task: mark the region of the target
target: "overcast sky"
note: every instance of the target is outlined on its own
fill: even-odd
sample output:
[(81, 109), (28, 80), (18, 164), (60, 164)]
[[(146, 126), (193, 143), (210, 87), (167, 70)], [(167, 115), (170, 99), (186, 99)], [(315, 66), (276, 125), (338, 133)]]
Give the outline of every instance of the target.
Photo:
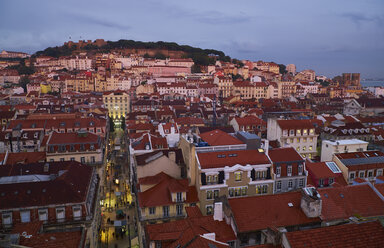
[(205, 48), (221, 50), (232, 57), (242, 59), (272, 61), (285, 64), (294, 63), (298, 70), (313, 69), (319, 74), (332, 76), (347, 72), (361, 72), (363, 78), (376, 77), (384, 77), (384, 0), (240, 0), (236, 1), (218, 0), (196, 0), (192, 1), (174, 0), (149, 0), (134, 1), (128, 0), (93, 1), (71, 0), (62, 1), (50, 0), (45, 1), (17, 0), (0, 0), (0, 49), (33, 52), (44, 49), (49, 46), (61, 45), (71, 37), (72, 40), (101, 38), (108, 40), (130, 39), (144, 41), (170, 41)]

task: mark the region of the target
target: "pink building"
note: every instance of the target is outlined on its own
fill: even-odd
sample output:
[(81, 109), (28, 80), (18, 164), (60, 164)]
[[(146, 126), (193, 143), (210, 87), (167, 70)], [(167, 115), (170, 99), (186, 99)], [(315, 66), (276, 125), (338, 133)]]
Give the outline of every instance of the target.
[(191, 68), (186, 67), (172, 66), (154, 66), (152, 67), (148, 67), (148, 73), (153, 75), (155, 77), (168, 76), (172, 76), (180, 74), (190, 74), (191, 72)]

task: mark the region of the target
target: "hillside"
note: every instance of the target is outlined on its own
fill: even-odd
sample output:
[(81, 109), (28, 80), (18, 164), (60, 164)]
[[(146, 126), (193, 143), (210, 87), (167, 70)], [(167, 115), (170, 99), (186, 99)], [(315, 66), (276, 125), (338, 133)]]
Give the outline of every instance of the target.
[[(212, 49), (202, 49), (186, 45), (182, 45), (172, 42), (165, 42), (161, 41), (155, 42), (146, 42), (130, 40), (109, 41), (100, 43), (96, 41), (91, 43), (87, 42), (81, 43), (68, 42), (61, 46), (51, 47), (44, 49), (46, 50), (36, 52), (33, 56), (42, 56), (42, 55), (54, 57), (67, 56), (80, 52), (85, 51), (89, 53), (103, 52), (107, 53), (113, 51), (118, 51), (127, 53), (136, 53), (148, 57), (153, 57), (161, 59), (171, 56), (186, 58), (192, 58), (196, 65), (203, 66), (214, 64), (216, 60), (216, 58), (222, 61), (231, 61), (230, 57), (225, 55), (224, 52)], [(208, 56), (210, 55), (216, 55), (214, 56)]]

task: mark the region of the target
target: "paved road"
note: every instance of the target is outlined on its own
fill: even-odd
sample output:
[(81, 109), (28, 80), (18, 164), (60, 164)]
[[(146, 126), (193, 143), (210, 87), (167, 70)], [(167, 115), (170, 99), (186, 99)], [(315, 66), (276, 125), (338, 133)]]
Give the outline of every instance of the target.
[[(129, 151), (128, 146), (125, 142), (124, 132), (120, 129), (110, 134), (109, 147), (107, 149), (106, 160), (100, 172), (102, 173), (103, 177), (101, 204), (102, 204), (101, 211), (102, 218), (101, 231), (100, 235), (101, 239), (100, 247), (131, 247), (129, 246), (135, 242), (130, 242), (130, 240), (137, 236), (136, 231), (136, 221), (135, 210), (131, 203), (134, 201), (130, 192), (129, 179)], [(115, 146), (114, 142), (119, 140), (122, 141), (120, 145), (121, 149), (119, 151), (113, 150)]]

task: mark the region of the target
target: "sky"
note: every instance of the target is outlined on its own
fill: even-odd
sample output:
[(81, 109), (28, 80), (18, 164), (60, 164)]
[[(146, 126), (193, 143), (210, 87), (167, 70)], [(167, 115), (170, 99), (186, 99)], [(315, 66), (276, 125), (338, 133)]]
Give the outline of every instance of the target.
[(297, 70), (312, 69), (318, 74), (332, 77), (345, 72), (360, 72), (363, 78), (384, 78), (384, 0), (240, 0), (236, 1), (218, 0), (196, 0), (192, 1), (174, 0), (143, 0), (139, 1), (127, 0), (92, 1), (78, 0), (55, 1), (49, 0), (0, 0), (0, 50), (21, 51), (33, 53), (51, 46), (59, 46), (70, 39), (74, 41), (102, 39), (115, 41), (121, 39), (129, 39), (141, 41), (165, 41), (194, 46), (206, 49), (214, 49), (221, 50), (233, 58), (242, 59), (272, 61), (281, 64), (296, 64)]

